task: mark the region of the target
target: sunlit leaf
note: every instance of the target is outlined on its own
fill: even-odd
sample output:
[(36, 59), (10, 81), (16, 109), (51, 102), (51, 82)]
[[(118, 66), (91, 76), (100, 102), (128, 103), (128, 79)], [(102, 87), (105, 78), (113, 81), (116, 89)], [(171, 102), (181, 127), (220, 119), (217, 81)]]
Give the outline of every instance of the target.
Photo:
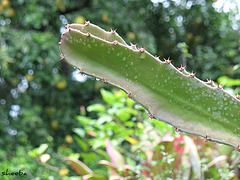
[(129, 137), (124, 138), (131, 144), (134, 145), (138, 144), (138, 141), (137, 140), (133, 138), (128, 136)]
[(221, 84), (225, 86), (239, 86), (240, 84), (240, 79), (232, 79), (226, 76), (223, 76), (219, 77), (217, 81)]
[(33, 157), (36, 157), (44, 153), (48, 147), (48, 144), (41, 144), (40, 147), (36, 148), (33, 150), (29, 152), (29, 155)]
[(70, 161), (72, 169), (75, 170), (76, 173), (80, 175), (85, 175), (93, 173), (93, 171), (87, 167), (84, 163), (78, 160), (67, 157), (66, 157), (64, 158), (63, 159), (63, 160)]
[(106, 145), (106, 149), (109, 156), (111, 160), (111, 162), (113, 165), (114, 166), (118, 168), (122, 168), (123, 170), (125, 163), (125, 161), (123, 157), (112, 145), (110, 141), (111, 140), (106, 139), (105, 141)]
[(114, 94), (109, 91), (105, 90), (106, 89), (102, 89), (100, 90), (103, 100), (110, 105), (112, 105), (114, 102), (114, 98), (115, 100), (114, 95)]
[(102, 104), (94, 104), (87, 107), (87, 109), (88, 112), (96, 111), (97, 112), (105, 112), (106, 111), (106, 107)]
[(91, 119), (85, 116), (77, 116), (75, 117), (78, 122), (84, 126), (88, 124), (89, 122), (90, 120), (91, 122)]

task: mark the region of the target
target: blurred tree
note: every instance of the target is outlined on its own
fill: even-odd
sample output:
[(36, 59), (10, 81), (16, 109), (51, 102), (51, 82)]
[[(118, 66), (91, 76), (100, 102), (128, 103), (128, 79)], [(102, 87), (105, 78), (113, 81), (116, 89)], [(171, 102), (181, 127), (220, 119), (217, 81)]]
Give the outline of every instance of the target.
[[(79, 108), (81, 104), (87, 105), (92, 100), (97, 97), (97, 93), (93, 86), (95, 82), (91, 81), (81, 84), (72, 78), (72, 74), (73, 68), (63, 61), (59, 62), (60, 51), (58, 49), (58, 43), (60, 36), (60, 30), (64, 29), (63, 25), (68, 22), (62, 14), (78, 10), (88, 5), (88, 1), (74, 2), (75, 3), (55, 1), (15, 1), (11, 2), (6, 0), (0, 4), (1, 14), (1, 24), (0, 28), (1, 44), (0, 52), (1, 56), (0, 67), (1, 72), (0, 99), (1, 105), (0, 112), (0, 129), (1, 135), (0, 146), (9, 151), (14, 150), (19, 145), (29, 144), (36, 146), (53, 138), (52, 144), (58, 146), (64, 142), (64, 138), (66, 134), (71, 134), (74, 125), (73, 116), (79, 112)], [(9, 11), (15, 12), (9, 16)], [(8, 5), (4, 5), (7, 1)], [(80, 78), (85, 79), (81, 75)]]

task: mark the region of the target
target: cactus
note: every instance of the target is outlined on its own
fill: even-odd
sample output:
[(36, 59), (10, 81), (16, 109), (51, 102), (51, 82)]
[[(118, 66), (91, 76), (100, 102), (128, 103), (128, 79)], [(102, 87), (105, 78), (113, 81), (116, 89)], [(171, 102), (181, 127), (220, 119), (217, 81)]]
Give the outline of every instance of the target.
[(240, 105), (239, 94), (235, 97), (229, 94), (223, 89), (221, 85), (216, 85), (211, 79), (205, 82), (195, 77), (195, 73), (188, 73), (183, 66), (177, 68), (172, 65), (170, 58), (162, 60), (152, 55), (143, 48), (137, 49), (135, 44), (127, 45), (114, 29), (108, 32), (95, 25), (88, 21), (84, 24), (68, 24), (66, 30), (62, 35), (59, 44), (62, 53), (61, 57), (74, 67), (78, 68), (80, 72), (100, 79), (105, 83), (108, 83), (125, 91), (128, 97), (139, 103), (148, 110), (150, 118), (154, 118), (167, 123), (175, 127), (175, 130), (202, 136), (208, 141), (213, 141), (233, 146), (240, 151)]

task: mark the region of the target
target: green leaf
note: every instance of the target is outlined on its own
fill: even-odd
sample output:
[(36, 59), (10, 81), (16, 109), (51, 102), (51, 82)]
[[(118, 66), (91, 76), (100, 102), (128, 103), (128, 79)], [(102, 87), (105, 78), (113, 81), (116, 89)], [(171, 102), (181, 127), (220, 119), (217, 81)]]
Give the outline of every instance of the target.
[(136, 103), (131, 99), (127, 99), (126, 102), (129, 107), (134, 107), (132, 106)]
[(68, 161), (70, 161), (72, 169), (77, 173), (77, 174), (82, 175), (92, 174), (93, 172), (91, 169), (82, 162), (78, 160), (68, 157), (64, 157), (66, 158), (63, 158), (63, 160)]
[(87, 152), (89, 149), (88, 145), (79, 137), (78, 136), (74, 136), (74, 138), (78, 143), (80, 147), (81, 147), (84, 152)]
[(114, 99), (114, 94), (111, 92), (104, 89), (101, 89), (100, 91), (103, 99), (107, 104), (111, 105), (114, 103), (115, 97)]
[(129, 119), (130, 119), (131, 115), (131, 114), (123, 109), (118, 110), (116, 111), (116, 115), (121, 121), (125, 121)]
[(129, 119), (130, 119), (131, 115), (137, 115), (138, 113), (138, 111), (131, 108), (130, 108), (124, 107), (126, 108), (123, 108), (116, 110), (116, 115), (121, 121), (125, 121)]
[(73, 131), (74, 132), (79, 136), (82, 138), (85, 137), (85, 133), (86, 133), (84, 129), (80, 128), (74, 128)]
[(226, 76), (223, 76), (219, 77), (217, 81), (221, 84), (225, 86), (239, 86), (240, 84), (240, 79), (232, 79)]
[(111, 160), (112, 165), (115, 167), (123, 169), (125, 164), (125, 161), (123, 157), (112, 145), (110, 141), (111, 140), (106, 139), (105, 141), (106, 145), (106, 149), (109, 156)]
[(33, 157), (35, 157), (39, 156), (45, 152), (48, 147), (48, 144), (42, 144), (37, 148), (36, 148), (28, 153), (30, 154), (29, 155)]
[(102, 114), (104, 115), (101, 115), (97, 121), (97, 124), (100, 125), (106, 122), (108, 122), (112, 121), (112, 116), (111, 116), (107, 114)]
[(75, 117), (78, 122), (82, 125), (84, 126), (88, 125), (91, 120), (90, 118), (83, 116), (77, 116)]
[(87, 109), (88, 112), (96, 111), (97, 112), (106, 112), (106, 107), (104, 105), (100, 104), (94, 104), (87, 107)]
[(117, 172), (117, 167), (115, 167), (112, 163), (105, 160), (102, 160), (97, 163), (105, 166), (110, 169), (111, 169), (112, 173), (113, 174)]
[(131, 127), (135, 127), (136, 126), (135, 122), (129, 121), (128, 121), (124, 123), (126, 125), (124, 126)]

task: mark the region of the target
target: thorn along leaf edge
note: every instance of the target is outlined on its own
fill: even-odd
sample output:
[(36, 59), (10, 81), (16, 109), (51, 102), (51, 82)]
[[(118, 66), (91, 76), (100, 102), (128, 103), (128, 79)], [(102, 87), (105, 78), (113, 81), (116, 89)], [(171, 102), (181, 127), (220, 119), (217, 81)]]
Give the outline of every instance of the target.
[[(195, 77), (195, 73), (188, 73), (182, 65), (181, 66), (180, 68), (176, 68), (171, 64), (172, 60), (171, 61), (169, 56), (167, 60), (164, 57), (164, 61), (161, 61), (159, 57), (154, 57), (149, 53), (144, 49), (146, 48), (141, 47), (137, 49), (135, 44), (130, 43), (130, 46), (120, 43), (116, 40), (112, 41), (109, 41), (100, 37), (95, 36), (93, 32), (94, 32), (94, 30), (91, 32), (83, 33), (78, 29), (72, 29), (70, 25), (68, 23), (66, 31), (62, 34), (61, 39), (59, 43), (60, 49), (62, 51), (61, 60), (65, 59), (68, 62), (74, 66), (77, 66), (70, 62), (66, 58), (64, 53), (67, 53), (64, 48), (68, 38), (64, 37), (66, 33), (69, 37), (71, 37), (70, 32), (74, 31), (75, 34), (78, 33), (79, 37), (83, 35), (87, 36), (85, 37), (90, 37), (96, 40), (101, 41), (104, 43), (122, 47), (130, 49), (133, 51), (137, 51), (145, 54), (156, 60), (161, 64), (170, 64), (172, 69), (174, 69), (184, 77), (193, 78), (193, 80), (201, 83), (208, 87), (210, 91), (214, 91), (214, 88), (218, 90), (222, 90), (222, 92), (237, 101), (238, 105), (239, 105), (240, 100), (239, 102), (240, 95), (235, 96), (235, 97), (229, 94), (225, 91), (223, 90), (223, 86), (219, 85), (215, 85), (213, 81), (211, 79), (206, 82), (204, 82)], [(153, 117), (164, 122), (166, 122), (174, 126), (177, 131), (185, 132), (187, 133), (199, 135), (203, 137), (208, 141), (210, 140), (213, 141), (233, 146), (234, 147), (238, 150), (240, 140), (235, 143), (229, 142), (225, 140), (223, 141), (218, 139), (212, 135), (211, 139), (210, 137), (201, 133), (195, 131), (191, 131), (174, 125), (174, 123), (169, 122), (164, 119), (159, 118), (151, 113), (149, 112), (149, 118), (153, 118)], [(81, 69), (78, 68), (82, 68), (81, 67), (77, 67), (79, 70), (79, 73), (83, 74), (82, 73), (102, 79), (103, 83), (109, 83), (116, 87), (120, 88), (126, 92), (128, 98), (131, 98), (137, 102), (139, 102), (140, 101), (136, 100), (132, 93), (128, 93), (123, 87), (119, 86), (114, 83), (110, 81), (108, 81), (104, 78), (100, 76), (98, 76), (92, 73), (89, 74)], [(86, 21), (85, 25), (79, 25), (82, 26), (86, 26), (91, 27), (91, 25), (90, 21)], [(116, 30), (111, 30), (111, 34), (115, 34), (117, 35), (115, 36), (122, 38), (117, 34), (116, 34)], [(145, 104), (141, 104), (148, 110), (148, 108), (146, 108)], [(99, 29), (99, 27), (95, 25), (91, 28), (98, 27)], [(103, 31), (107, 34), (109, 32)], [(239, 116), (239, 112), (237, 112), (238, 114)], [(239, 138), (239, 133), (238, 136)]]

